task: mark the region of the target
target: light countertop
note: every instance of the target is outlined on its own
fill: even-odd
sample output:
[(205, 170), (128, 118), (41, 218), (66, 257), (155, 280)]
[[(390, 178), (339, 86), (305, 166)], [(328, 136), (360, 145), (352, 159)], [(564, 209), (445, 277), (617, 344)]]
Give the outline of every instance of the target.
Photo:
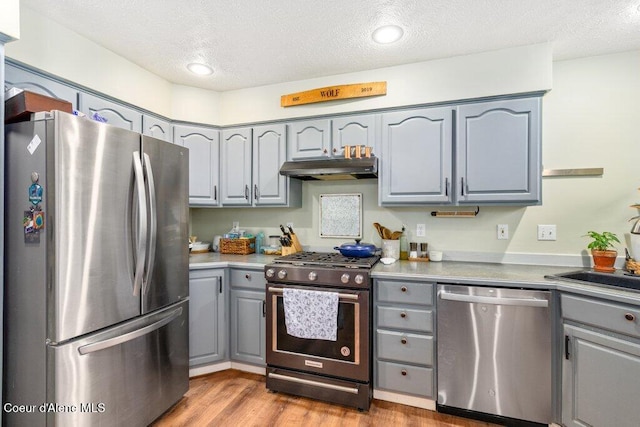
[[(550, 266), (447, 261), (436, 262), (399, 261), (390, 265), (385, 265), (379, 262), (373, 267), (372, 274), (373, 279), (410, 279), (453, 284), (457, 283), (484, 286), (511, 287), (525, 287), (531, 289), (539, 289), (556, 290), (607, 299), (640, 306), (640, 291), (630, 290), (599, 285), (548, 279), (544, 276), (579, 270), (581, 268)], [(189, 260), (190, 270), (233, 267), (261, 269), (278, 256), (253, 254), (247, 255), (230, 255), (217, 253), (191, 254)]]

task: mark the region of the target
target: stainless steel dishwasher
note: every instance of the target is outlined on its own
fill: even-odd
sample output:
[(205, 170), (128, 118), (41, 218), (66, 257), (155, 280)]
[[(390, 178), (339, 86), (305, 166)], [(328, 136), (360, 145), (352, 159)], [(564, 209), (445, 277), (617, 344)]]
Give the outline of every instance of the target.
[(515, 425), (521, 420), (548, 425), (552, 422), (552, 338), (550, 292), (546, 291), (452, 285), (438, 285), (437, 316), (437, 381), (438, 389), (437, 410), (443, 412)]

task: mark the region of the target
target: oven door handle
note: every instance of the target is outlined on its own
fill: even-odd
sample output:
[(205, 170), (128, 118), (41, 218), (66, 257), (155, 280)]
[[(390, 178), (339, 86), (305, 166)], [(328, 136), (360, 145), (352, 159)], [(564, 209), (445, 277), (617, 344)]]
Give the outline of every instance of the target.
[[(339, 298), (341, 299), (356, 300), (356, 302), (359, 298), (359, 294), (352, 294), (338, 293)], [(271, 287), (267, 288), (270, 292), (277, 293), (283, 293), (283, 288)]]
[(358, 389), (356, 388), (347, 387), (331, 384), (324, 383), (316, 381), (293, 377), (275, 373), (268, 373), (267, 375), (272, 378), (281, 380), (319, 387), (339, 391), (345, 392), (353, 394), (358, 394)]

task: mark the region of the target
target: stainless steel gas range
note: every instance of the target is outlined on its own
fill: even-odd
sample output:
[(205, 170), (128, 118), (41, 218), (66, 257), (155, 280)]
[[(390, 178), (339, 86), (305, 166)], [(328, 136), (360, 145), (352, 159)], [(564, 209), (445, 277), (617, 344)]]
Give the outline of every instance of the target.
[[(266, 315), (267, 323), (267, 347), (266, 351), (267, 373), (266, 385), (268, 389), (322, 400), (368, 410), (372, 394), (371, 320), (372, 314), (370, 290), (372, 286), (370, 270), (380, 257), (355, 258), (345, 257), (338, 253), (302, 252), (278, 258), (265, 267), (267, 299)], [(321, 325), (322, 334), (333, 328), (333, 336), (315, 335), (313, 329), (314, 317), (319, 316), (321, 320), (328, 313), (333, 326)], [(303, 311), (301, 322), (311, 322), (310, 330), (301, 334), (292, 324), (296, 308)], [(313, 301), (314, 307), (297, 306), (306, 302)], [(296, 300), (300, 296), (312, 298)], [(330, 304), (326, 307), (317, 304)]]

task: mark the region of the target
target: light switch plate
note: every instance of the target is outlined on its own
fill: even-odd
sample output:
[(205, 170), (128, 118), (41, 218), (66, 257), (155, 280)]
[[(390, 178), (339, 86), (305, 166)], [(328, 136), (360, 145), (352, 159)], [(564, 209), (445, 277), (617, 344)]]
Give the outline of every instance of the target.
[(555, 241), (557, 237), (556, 225), (537, 225), (538, 237), (538, 241)]
[(498, 224), (497, 227), (497, 239), (500, 240), (508, 240), (509, 236), (508, 231), (508, 224)]

